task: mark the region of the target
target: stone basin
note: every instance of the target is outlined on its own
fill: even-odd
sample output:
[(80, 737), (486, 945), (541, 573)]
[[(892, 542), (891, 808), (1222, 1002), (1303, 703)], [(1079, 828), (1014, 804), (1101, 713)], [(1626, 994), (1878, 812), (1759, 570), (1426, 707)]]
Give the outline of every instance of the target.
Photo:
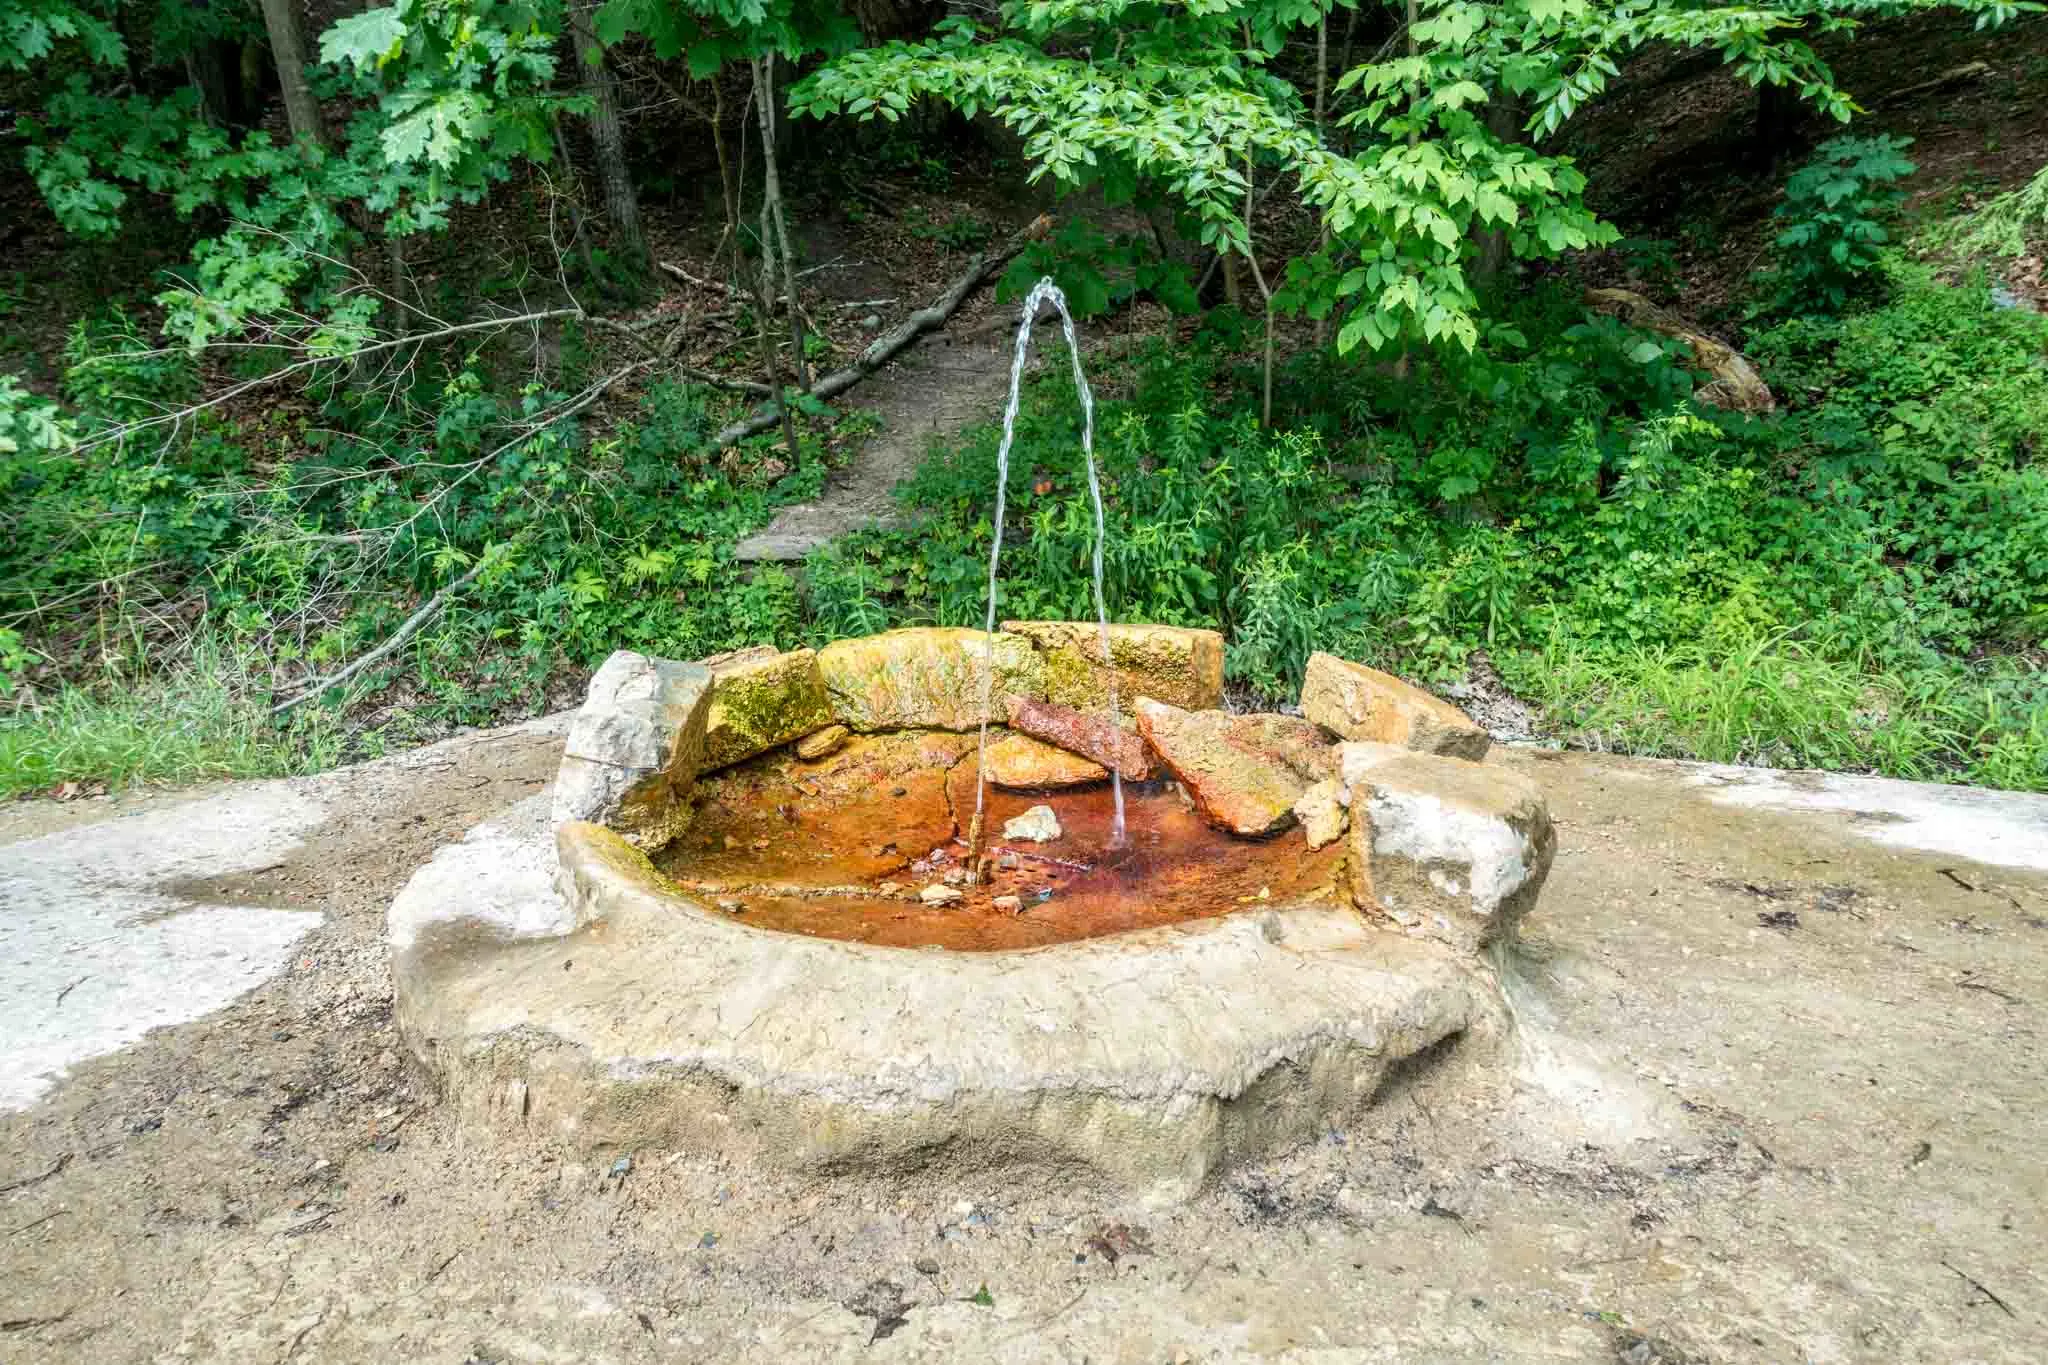
[[(991, 883), (966, 884), (967, 829), (976, 799), (977, 756), (968, 736), (897, 734), (857, 741), (818, 765), (770, 754), (698, 783), (696, 814), (688, 831), (652, 860), (678, 889), (739, 915), (752, 927), (887, 946), (989, 951), (1035, 947), (1218, 916), (1254, 906), (1349, 904), (1338, 884), (1341, 848), (1309, 851), (1296, 840), (1236, 839), (1209, 826), (1164, 782), (1125, 785), (1127, 846), (1112, 849), (1113, 796), (1108, 782), (1051, 792), (986, 790), (985, 821), (998, 865)], [(999, 833), (1008, 821), (1041, 804), (1053, 809), (1063, 833), (1050, 843), (1003, 839)], [(920, 902), (916, 889), (952, 877), (960, 899), (942, 906)], [(907, 750), (935, 765), (904, 771), (900, 756)], [(937, 766), (958, 748), (966, 751), (948, 766)], [(1013, 896), (1016, 908), (994, 904)]]
[[(895, 633), (802, 659), (751, 652), (698, 666), (614, 656), (572, 729), (557, 790), (437, 853), (390, 911), (399, 1022), (409, 1048), (465, 1122), (540, 1135), (597, 1153), (712, 1149), (786, 1166), (823, 1170), (1031, 1164), (1164, 1198), (1186, 1196), (1228, 1162), (1271, 1153), (1361, 1119), (1396, 1067), (1458, 1037), (1497, 1037), (1503, 1017), (1491, 963), (1547, 871), (1551, 835), (1538, 792), (1495, 768), (1278, 718), (1221, 719), (1146, 698), (1139, 718), (1188, 714), (1210, 750), (1158, 753), (1163, 780), (1124, 784), (1128, 841), (1115, 847), (1107, 782), (1047, 791), (983, 789), (993, 881), (974, 885), (964, 867), (980, 772), (962, 664), (982, 642), (965, 632)], [(1255, 839), (1231, 833), (1211, 784), (1258, 764), (1261, 792), (1311, 791), (1325, 831), (1313, 848), (1298, 827)], [(1219, 706), (1221, 645), (1208, 632), (1167, 632), (1116, 653), (1121, 683), (1147, 693), (1135, 660), (1165, 657), (1182, 701)], [(1076, 647), (1080, 632), (1018, 630), (1006, 656), (1011, 693), (1048, 703), (1032, 679), (1086, 671), (1021, 652)], [(1045, 843), (1003, 838), (1004, 823), (1040, 804), (1052, 808), (1061, 833)], [(795, 690), (752, 717), (764, 677)], [(705, 768), (706, 733), (728, 762)]]

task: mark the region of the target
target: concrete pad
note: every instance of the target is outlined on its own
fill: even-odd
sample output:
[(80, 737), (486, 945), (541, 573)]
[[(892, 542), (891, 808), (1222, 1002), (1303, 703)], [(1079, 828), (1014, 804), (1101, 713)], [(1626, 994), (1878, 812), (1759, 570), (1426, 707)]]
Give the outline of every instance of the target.
[(322, 920), (318, 913), (194, 902), (175, 893), (176, 881), (261, 868), (279, 860), (327, 816), (325, 805), (285, 782), (241, 785), (207, 798), (150, 810), (80, 831), (66, 831), (9, 844), (0, 850), (0, 1111), (27, 1107), (78, 1062), (118, 1049), (154, 1028), (207, 1015), (271, 975), (289, 959), (294, 944)]
[(1693, 784), (1704, 787), (1713, 801), (1751, 808), (1847, 814), (1856, 833), (1882, 845), (1951, 855), (1988, 864), (2048, 871), (2048, 795), (1800, 770), (1776, 770), (1714, 764), (1682, 764)]

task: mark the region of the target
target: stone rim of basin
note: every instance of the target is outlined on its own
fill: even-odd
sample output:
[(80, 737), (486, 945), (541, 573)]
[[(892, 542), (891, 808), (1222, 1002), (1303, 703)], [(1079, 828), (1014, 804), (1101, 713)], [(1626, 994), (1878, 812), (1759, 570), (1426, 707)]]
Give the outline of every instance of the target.
[[(1480, 763), (1488, 736), (1457, 707), (1387, 674), (1321, 652), (1310, 656), (1299, 716), (1223, 711), (1220, 638), (1215, 632), (1176, 627), (1114, 626), (1113, 647), (1129, 729), (1051, 699), (1088, 699), (1102, 670), (1091, 622), (1009, 622), (994, 635), (962, 628), (907, 628), (786, 653), (762, 646), (687, 665), (623, 652), (606, 661), (573, 725), (555, 805), (556, 825), (584, 819), (613, 830), (643, 852), (656, 852), (686, 827), (698, 778), (787, 747), (808, 762), (826, 762), (852, 737), (886, 731), (962, 732), (980, 725), (979, 662), (995, 649), (999, 685), (989, 704), (1012, 726), (995, 755), (1046, 777), (1043, 788), (1097, 780), (1109, 769), (1169, 777), (1208, 822), (1236, 837), (1301, 837), (1313, 850), (1350, 835), (1350, 902), (1375, 923), (1475, 954), (1510, 935), (1536, 899), (1555, 847), (1541, 793), (1526, 779)], [(1064, 835), (1056, 807), (1041, 804), (1005, 824), (1005, 839), (1045, 844)], [(1157, 699), (1153, 692), (1206, 705), (1184, 706)]]

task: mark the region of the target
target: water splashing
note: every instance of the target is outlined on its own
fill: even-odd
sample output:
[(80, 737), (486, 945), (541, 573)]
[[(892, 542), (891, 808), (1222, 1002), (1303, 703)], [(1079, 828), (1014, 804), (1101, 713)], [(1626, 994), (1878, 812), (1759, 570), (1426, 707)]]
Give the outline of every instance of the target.
[[(1100, 484), (1093, 452), (1093, 399), (1083, 371), (1074, 324), (1063, 292), (1048, 277), (1040, 279), (1025, 298), (1010, 371), (1010, 387), (997, 456), (998, 476), (989, 567), (976, 805), (970, 840), (975, 856), (979, 857), (985, 804), (987, 732), (992, 701), (994, 638), (996, 619), (997, 576), (1003, 538), (1009, 459), (1020, 402), (1022, 370), (1040, 304), (1050, 302), (1059, 314), (1081, 406), (1083, 421), (1082, 443), (1094, 513), (1093, 584), (1102, 661), (1108, 684), (1108, 718), (1113, 727), (1119, 722), (1118, 683), (1111, 659), (1110, 637), (1103, 586), (1105, 522)], [(1126, 844), (1125, 813), (1120, 771), (1111, 767), (1115, 809), (1109, 847), (1120, 848)]]

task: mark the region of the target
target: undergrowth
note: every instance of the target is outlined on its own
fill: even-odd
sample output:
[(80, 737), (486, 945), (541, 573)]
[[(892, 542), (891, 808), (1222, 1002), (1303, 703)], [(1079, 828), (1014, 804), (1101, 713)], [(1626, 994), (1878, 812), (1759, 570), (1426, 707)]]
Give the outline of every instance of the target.
[[(1569, 283), (1524, 279), (1472, 354), (1419, 358), (1407, 373), (1308, 355), (1286, 373), (1271, 427), (1257, 420), (1256, 323), (1220, 309), (1170, 348), (1155, 342), (1103, 374), (1097, 429), (1107, 506), (1106, 597), (1119, 619), (1222, 627), (1233, 682), (1277, 702), (1291, 698), (1318, 648), (1436, 682), (1460, 676), (1477, 650), (1569, 740), (1612, 750), (1860, 770), (2048, 791), (2048, 473), (2037, 444), (2048, 423), (2048, 320), (1996, 303), (1981, 278), (1948, 283), (1895, 247), (1874, 252), (1852, 288), (1780, 294), (1744, 344), (1785, 406), (1764, 418), (1696, 406), (1689, 348), (1586, 313)], [(773, 438), (721, 453), (712, 438), (734, 405), (679, 382), (650, 384), (621, 420), (561, 415), (593, 367), (573, 326), (551, 380), (488, 347), (332, 376), (277, 400), (159, 427), (133, 425), (204, 390), (186, 355), (150, 350), (126, 323), (87, 320), (71, 336), (61, 413), (17, 386), (0, 385), (0, 790), (296, 770), (566, 703), (586, 670), (619, 646), (684, 659), (761, 641), (787, 646), (906, 624), (979, 624), (991, 528), (997, 431), (977, 428), (936, 448), (902, 491), (912, 529), (852, 535), (793, 572), (735, 564), (731, 547), (782, 503), (816, 494), (835, 455), (828, 415), (814, 411), (794, 462)], [(1015, 617), (1088, 617), (1093, 531), (1071, 382), (1054, 362), (1026, 396), (1013, 457), (1000, 614)], [(318, 686), (446, 588), (446, 605), (389, 657), (324, 693)], [(271, 707), (310, 689), (281, 728)]]
[[(1471, 363), (1396, 379), (1303, 363), (1284, 391), (1313, 397), (1261, 430), (1227, 329), (1136, 357), (1097, 415), (1110, 513), (1105, 586), (1122, 619), (1224, 626), (1230, 677), (1273, 700), (1292, 697), (1310, 650), (1323, 649), (1439, 681), (1459, 675), (1477, 648), (1572, 741), (1622, 751), (1834, 768), (2048, 790), (2048, 685), (2038, 651), (2048, 628), (2048, 471), (2035, 458), (2036, 433), (2048, 428), (2048, 322), (1992, 303), (1981, 280), (1954, 287), (1894, 255), (1867, 310), (1785, 319), (1751, 340), (1789, 411), (1757, 419), (1692, 407), (1686, 357), (1674, 346), (1581, 316), (1564, 290), (1533, 291)], [(994, 483), (992, 429), (934, 451), (904, 494), (921, 521), (914, 531), (856, 536), (811, 563), (811, 628), (819, 636), (905, 623), (978, 623)], [(1001, 615), (1085, 616), (1092, 528), (1070, 384), (1053, 363), (1025, 406), (1014, 453)]]
[(0, 797), (59, 788), (68, 784), (122, 786), (144, 783), (273, 776), (312, 771), (333, 765), (340, 751), (338, 717), (317, 709), (291, 723), (277, 725), (251, 682), (247, 659), (238, 659), (211, 639), (200, 641), (175, 662), (140, 682), (111, 676), (96, 685), (65, 684), (0, 721)]

